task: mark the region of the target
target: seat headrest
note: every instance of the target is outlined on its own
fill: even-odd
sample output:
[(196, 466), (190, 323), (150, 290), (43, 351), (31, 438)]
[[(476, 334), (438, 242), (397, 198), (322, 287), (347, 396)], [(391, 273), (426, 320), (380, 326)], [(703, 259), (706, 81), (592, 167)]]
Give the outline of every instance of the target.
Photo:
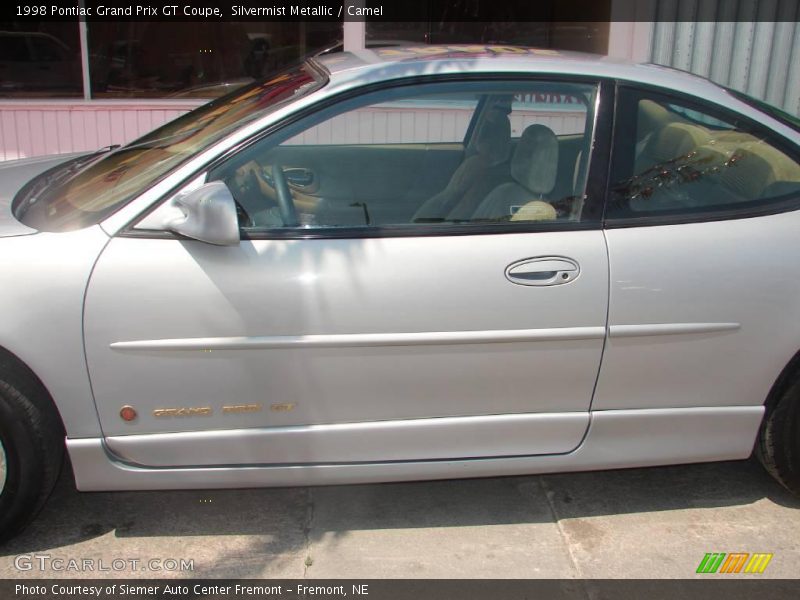
[(508, 116), (499, 110), (490, 110), (476, 135), (475, 149), (478, 154), (487, 158), (491, 164), (498, 164), (508, 160), (510, 149), (511, 126)]
[(685, 123), (671, 123), (657, 132), (647, 143), (645, 151), (648, 156), (652, 158), (655, 164), (666, 162), (687, 154), (708, 141), (710, 136), (707, 130), (701, 127)]
[(558, 165), (558, 141), (552, 130), (542, 124), (532, 124), (525, 129), (518, 143), (511, 162), (511, 175), (514, 180), (534, 194), (543, 195), (551, 192), (555, 184)]
[(638, 102), (637, 135), (637, 141), (641, 141), (649, 134), (660, 129), (668, 123), (673, 117), (668, 110), (659, 104), (651, 100), (644, 99)]

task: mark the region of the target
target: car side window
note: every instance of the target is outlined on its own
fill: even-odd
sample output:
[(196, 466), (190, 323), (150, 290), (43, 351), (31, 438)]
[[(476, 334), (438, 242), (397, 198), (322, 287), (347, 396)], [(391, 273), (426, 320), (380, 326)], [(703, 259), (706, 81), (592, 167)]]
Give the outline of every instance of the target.
[(372, 104), (354, 109), (335, 116), (307, 129), (283, 143), (284, 146), (319, 145), (317, 146), (396, 144), (462, 144), (479, 101), (478, 95), (473, 93), (453, 93), (449, 94), (432, 94)]
[(382, 90), (316, 113), (282, 131), (258, 141), (210, 173), (210, 180), (225, 180), (239, 206), (241, 224), (245, 230), (300, 228), (305, 229), (458, 226), (535, 222), (580, 221), (586, 169), (591, 144), (597, 86), (567, 82), (532, 81), (431, 84)]
[(800, 166), (797, 159), (775, 135), (713, 108), (665, 96), (622, 88), (620, 92), (618, 115), (621, 122), (617, 128), (608, 207), (606, 213), (608, 218), (701, 214), (760, 207), (785, 200), (800, 194)]

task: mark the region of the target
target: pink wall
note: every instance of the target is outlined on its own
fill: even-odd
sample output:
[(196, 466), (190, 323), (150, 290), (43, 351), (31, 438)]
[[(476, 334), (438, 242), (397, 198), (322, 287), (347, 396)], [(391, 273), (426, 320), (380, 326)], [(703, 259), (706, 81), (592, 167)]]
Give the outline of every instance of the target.
[(108, 145), (125, 143), (200, 105), (204, 101), (192, 100), (165, 100), (107, 101), (95, 100), (86, 102), (57, 100), (53, 101), (32, 100), (28, 101), (0, 101), (0, 161), (52, 154), (94, 150)]
[[(112, 101), (71, 102), (63, 101), (0, 101), (0, 160), (6, 160), (61, 153), (89, 151), (113, 144), (124, 144), (201, 104), (198, 100), (164, 101), (141, 100), (128, 102)], [(462, 139), (473, 110), (434, 110), (429, 107), (418, 107), (410, 110), (378, 110), (369, 108), (336, 117), (297, 136), (290, 143), (305, 144), (354, 143), (386, 143), (454, 141)], [(531, 109), (514, 111), (511, 115), (512, 135), (517, 138), (530, 123), (546, 123), (558, 136), (583, 132), (586, 116), (585, 111)]]

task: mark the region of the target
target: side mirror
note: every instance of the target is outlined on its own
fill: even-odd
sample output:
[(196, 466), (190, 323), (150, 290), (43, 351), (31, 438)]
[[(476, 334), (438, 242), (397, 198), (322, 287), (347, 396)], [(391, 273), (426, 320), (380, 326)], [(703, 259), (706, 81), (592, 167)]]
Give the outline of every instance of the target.
[(169, 220), (165, 225), (168, 230), (192, 239), (216, 245), (237, 246), (240, 241), (239, 226), (235, 201), (225, 182), (213, 181), (173, 198), (173, 204), (183, 215)]

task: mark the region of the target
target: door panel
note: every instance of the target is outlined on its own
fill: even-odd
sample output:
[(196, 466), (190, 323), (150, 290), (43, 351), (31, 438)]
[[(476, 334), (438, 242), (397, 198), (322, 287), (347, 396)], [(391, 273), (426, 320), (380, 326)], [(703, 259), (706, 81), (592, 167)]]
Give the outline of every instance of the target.
[[(470, 197), (509, 160), (510, 122), (505, 110), (494, 111), (479, 127), (473, 120), (477, 105), (504, 107), (519, 93), (568, 95), (581, 102), (582, 142), (590, 147), (598, 85), (536, 80), (521, 82), (446, 82), (377, 90), (296, 123), (281, 134), (261, 138), (214, 167), (207, 177), (226, 182), (240, 200), (262, 204), (263, 215), (242, 224), (247, 236), (237, 247), (222, 247), (150, 234), (139, 224), (135, 235), (113, 238), (98, 261), (87, 293), (85, 323), (87, 360), (107, 446), (127, 461), (146, 465), (303, 464), (310, 462), (368, 462), (556, 454), (577, 448), (585, 433), (606, 330), (608, 271), (605, 237), (596, 222), (578, 230), (582, 210), (559, 211), (548, 202), (560, 169), (555, 132), (540, 122), (544, 107), (528, 106), (531, 122), (522, 133), (513, 182), (500, 182)], [(437, 222), (416, 222), (413, 218), (421, 200), (442, 200)], [(136, 421), (122, 422), (119, 410), (128, 404), (139, 413)], [(472, 210), (448, 220), (452, 208), (468, 199)], [(475, 133), (469, 158), (462, 151), (470, 127)], [(284, 185), (276, 167), (296, 180)], [(577, 153), (565, 156), (572, 174)], [(447, 185), (444, 201), (434, 195)], [(490, 201), (491, 211), (477, 210)]]
[(269, 162), (274, 161), (288, 169), (300, 167), (313, 174), (313, 183), (307, 187), (292, 186), (296, 201), (301, 194), (315, 199), (319, 204), (316, 210), (317, 223), (321, 225), (363, 223), (364, 210), (362, 204), (366, 204), (372, 224), (407, 223), (421, 203), (444, 188), (464, 155), (463, 144), (406, 144), (368, 145), (321, 146), (313, 145), (281, 146), (271, 151)]
[[(602, 350), (607, 306), (607, 262), (603, 234), (599, 230), (470, 236), (328, 240), (248, 240), (235, 247), (217, 247), (193, 241), (117, 237), (111, 241), (96, 265), (87, 294), (85, 314), (86, 351), (97, 406), (106, 436), (213, 430), (262, 430), (237, 440), (239, 457), (248, 456), (252, 463), (270, 463), (267, 438), (279, 428), (404, 420), (409, 424), (394, 434), (395, 459), (419, 457), (417, 425), (436, 418), (575, 413), (585, 415), (556, 438), (547, 433), (553, 422), (529, 420), (514, 445), (507, 445), (506, 421), (489, 422), (470, 455), (487, 456), (514, 453), (553, 453), (577, 446), (584, 432)], [(554, 256), (566, 257), (580, 267), (580, 274), (567, 284), (542, 287), (517, 285), (506, 279), (506, 268), (523, 259)], [(321, 433), (313, 428), (295, 433), (297, 441), (280, 455), (283, 462), (303, 462)], [(367, 461), (386, 457), (378, 437), (362, 439), (358, 456)], [(176, 453), (175, 459), (198, 465), (204, 451), (197, 445), (194, 452)], [(136, 422), (123, 422), (118, 414), (123, 405), (131, 405), (139, 412)], [(467, 418), (448, 429), (466, 436), (473, 426)]]

